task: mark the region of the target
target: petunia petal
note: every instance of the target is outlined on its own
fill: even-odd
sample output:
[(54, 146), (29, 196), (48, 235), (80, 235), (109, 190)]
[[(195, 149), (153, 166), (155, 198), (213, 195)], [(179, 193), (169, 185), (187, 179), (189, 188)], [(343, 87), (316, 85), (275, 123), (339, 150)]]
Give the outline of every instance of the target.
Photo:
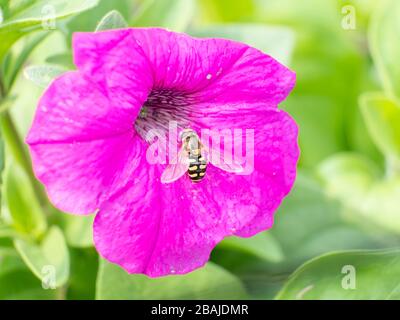
[[(153, 74), (153, 70), (145, 54), (137, 42), (132, 36), (132, 29), (122, 29), (93, 33), (75, 33), (73, 37), (74, 61), (80, 71), (88, 77), (94, 82), (105, 88), (109, 99), (117, 104), (118, 107), (131, 109), (134, 106), (142, 106), (152, 88), (154, 83)], [(139, 112), (138, 108), (134, 114), (136, 116)]]
[(46, 187), (49, 198), (56, 207), (67, 212), (77, 214), (91, 214), (99, 207), (103, 200), (124, 186), (129, 180), (138, 165), (138, 158), (146, 150), (142, 141), (133, 135), (132, 131), (124, 134), (108, 138), (76, 143), (40, 143), (31, 145), (30, 148), (36, 176)]
[[(236, 233), (241, 236), (251, 236), (261, 231), (271, 227), (271, 220), (275, 211), (292, 187), (296, 177), (297, 162), (299, 157), (298, 136), (298, 128), (295, 122), (286, 112), (276, 109), (270, 109), (263, 111), (251, 112), (245, 109), (242, 113), (231, 114), (233, 113), (210, 112), (206, 117), (196, 119), (196, 128), (200, 129), (209, 128), (220, 134), (227, 128), (232, 140), (232, 145), (239, 142), (243, 164), (248, 184), (252, 186), (254, 190), (262, 190), (264, 196), (263, 203), (257, 203), (257, 198), (243, 199), (243, 203), (253, 203), (260, 208), (254, 220)], [(235, 141), (235, 130), (242, 132), (240, 141)], [(228, 187), (224, 198), (229, 199), (231, 195)], [(246, 136), (246, 130), (253, 131), (251, 135)], [(245, 151), (248, 143), (249, 150)], [(221, 155), (225, 150), (221, 149)], [(252, 175), (256, 177), (253, 181)]]
[[(130, 273), (144, 273), (153, 277), (192, 271), (205, 263), (215, 245), (228, 235), (249, 236), (272, 226), (274, 212), (293, 185), (299, 153), (297, 142), (297, 126), (285, 112), (278, 110), (277, 106), (294, 87), (295, 74), (270, 57), (244, 44), (222, 39), (199, 39), (154, 28), (116, 30), (98, 33), (79, 33), (74, 35), (74, 59), (79, 71), (63, 75), (50, 86), (42, 98), (27, 140), (30, 145), (36, 176), (45, 184), (51, 200), (61, 210), (83, 214), (100, 209), (94, 224), (94, 238), (97, 249), (105, 258), (122, 266)], [(145, 157), (147, 144), (134, 133), (135, 120), (152, 89), (156, 96), (171, 97), (171, 101), (153, 99), (153, 108), (176, 103), (173, 107), (184, 109), (180, 114), (197, 132), (205, 128), (254, 130), (254, 143), (249, 147), (255, 158), (245, 160), (245, 175), (228, 173), (210, 165), (203, 181), (194, 185), (186, 175), (172, 184), (161, 184), (160, 179), (163, 166), (149, 164)], [(159, 125), (161, 119), (153, 119), (146, 128)], [(160, 113), (168, 120), (168, 111)]]
[(192, 94), (202, 101), (213, 101), (217, 98), (219, 103), (230, 103), (258, 101), (275, 108), (289, 93), (295, 84), (295, 74), (287, 68), (269, 56), (256, 49), (252, 48), (245, 44), (229, 40), (219, 39), (204, 39), (194, 38), (184, 34), (170, 32), (162, 29), (152, 28), (145, 29), (132, 29), (132, 35), (143, 49), (153, 68), (154, 74), (155, 87), (170, 88)]
[(39, 101), (39, 105), (35, 115), (33, 123), (26, 140), (29, 145), (35, 144), (53, 142), (80, 142), (111, 137), (131, 130), (136, 117), (136, 109), (140, 109), (140, 105), (136, 104), (132, 105), (128, 108), (121, 107), (118, 101), (110, 101), (106, 94), (105, 89), (92, 82), (90, 79), (77, 72), (69, 72), (54, 81), (46, 91)]
[(137, 45), (124, 36), (109, 35), (106, 31), (93, 38), (88, 34), (76, 34), (75, 59), (80, 70), (75, 72), (69, 72), (54, 80), (40, 100), (33, 123), (26, 140), (30, 147), (35, 172), (37, 176), (45, 185), (51, 201), (62, 210), (78, 214), (87, 214), (95, 211), (106, 196), (111, 194), (124, 184), (136, 166), (135, 159), (138, 152), (145, 152), (144, 143), (134, 132), (134, 122), (152, 86), (151, 72), (147, 59)]
[[(144, 160), (135, 174), (135, 180), (132, 185), (113, 197), (102, 206), (96, 217), (94, 225), (94, 237), (97, 250), (107, 259), (122, 266), (130, 273), (144, 273), (152, 277), (162, 276), (170, 274), (181, 274), (189, 272), (205, 264), (212, 250), (218, 242), (226, 236), (231, 235), (253, 220), (259, 209), (252, 201), (244, 203), (243, 199), (254, 199), (260, 203), (264, 194), (253, 185), (247, 183), (248, 177), (234, 176), (210, 167), (210, 173), (200, 184), (193, 184), (186, 175), (175, 183), (166, 185), (160, 184), (155, 166), (148, 166)], [(226, 198), (227, 191), (231, 197)]]

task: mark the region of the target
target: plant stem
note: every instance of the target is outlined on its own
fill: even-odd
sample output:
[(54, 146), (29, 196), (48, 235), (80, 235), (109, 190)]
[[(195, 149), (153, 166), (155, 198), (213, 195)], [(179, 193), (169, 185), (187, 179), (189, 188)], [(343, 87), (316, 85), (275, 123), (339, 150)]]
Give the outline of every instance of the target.
[[(17, 130), (12, 118), (8, 110), (4, 110), (0, 115), (0, 125), (3, 136), (4, 139), (15, 160), (19, 163), (28, 175), (35, 193), (39, 201), (42, 206), (46, 206), (48, 203), (47, 198), (42, 187), (35, 178), (31, 164), (30, 158), (20, 135)], [(5, 96), (5, 92), (3, 84), (0, 78), (0, 103)]]
[(56, 300), (66, 300), (67, 288), (65, 285), (59, 288), (57, 288), (56, 295)]

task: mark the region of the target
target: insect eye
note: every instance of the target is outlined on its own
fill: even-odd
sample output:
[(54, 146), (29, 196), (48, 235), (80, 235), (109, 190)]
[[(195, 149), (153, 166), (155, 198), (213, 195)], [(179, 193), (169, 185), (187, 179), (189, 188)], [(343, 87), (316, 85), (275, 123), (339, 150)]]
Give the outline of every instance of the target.
[(191, 137), (196, 136), (196, 133), (191, 129), (185, 129), (182, 131), (181, 132), (179, 136), (182, 141), (184, 141), (184, 140), (188, 142), (189, 141)]

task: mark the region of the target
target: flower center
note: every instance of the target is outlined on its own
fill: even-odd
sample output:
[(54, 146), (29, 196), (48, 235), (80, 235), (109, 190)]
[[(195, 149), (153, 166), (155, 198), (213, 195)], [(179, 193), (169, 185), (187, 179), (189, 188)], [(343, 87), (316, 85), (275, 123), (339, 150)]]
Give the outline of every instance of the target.
[(144, 140), (148, 142), (147, 133), (151, 130), (158, 130), (162, 134), (167, 134), (171, 122), (176, 122), (178, 129), (182, 130), (189, 127), (190, 122), (189, 120), (191, 113), (191, 108), (194, 99), (184, 93), (170, 89), (153, 89), (141, 109), (138, 117), (135, 122), (135, 128), (138, 133)]

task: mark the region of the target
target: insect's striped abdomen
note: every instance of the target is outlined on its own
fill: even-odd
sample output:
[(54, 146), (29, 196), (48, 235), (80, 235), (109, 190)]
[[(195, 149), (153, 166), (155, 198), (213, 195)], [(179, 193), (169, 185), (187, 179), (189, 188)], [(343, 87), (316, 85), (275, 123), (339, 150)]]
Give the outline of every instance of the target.
[(207, 166), (207, 163), (204, 157), (198, 152), (196, 153), (194, 152), (189, 154), (189, 162), (190, 162), (188, 170), (188, 174), (190, 178), (193, 182), (198, 182), (202, 180), (204, 178)]

